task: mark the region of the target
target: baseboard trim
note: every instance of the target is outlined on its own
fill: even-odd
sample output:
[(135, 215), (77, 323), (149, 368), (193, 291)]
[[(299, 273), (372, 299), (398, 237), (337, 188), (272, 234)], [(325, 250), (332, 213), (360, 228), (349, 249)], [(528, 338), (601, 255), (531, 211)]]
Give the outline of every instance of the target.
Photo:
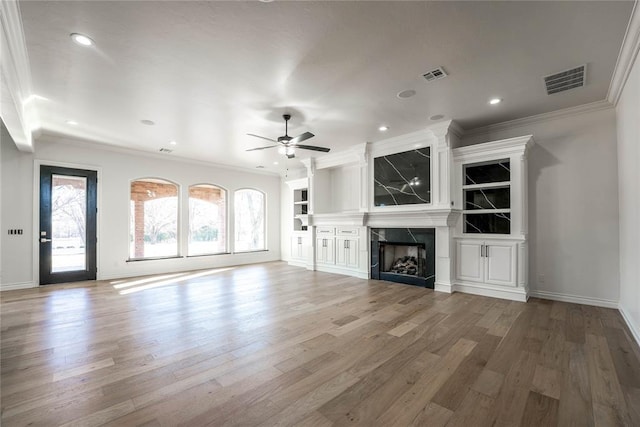
[(20, 282), (18, 283), (4, 284), (0, 284), (0, 291), (7, 291), (23, 289), (34, 288), (38, 286), (32, 282)]
[(449, 294), (453, 292), (453, 285), (444, 283), (437, 283), (437, 281), (434, 285), (434, 290), (440, 292), (449, 293)]
[(579, 296), (552, 292), (531, 290), (529, 294), (530, 297), (535, 297), (543, 299), (572, 303), (617, 309), (618, 305), (618, 301), (595, 298)]
[(293, 266), (305, 268), (307, 268), (307, 263), (303, 261), (288, 260), (288, 265)]
[(625, 310), (622, 305), (618, 305), (618, 309), (637, 343), (639, 347), (640, 345), (640, 328), (633, 324), (631, 316)]
[(324, 265), (316, 265), (316, 271), (338, 274), (343, 275), (365, 279), (369, 279), (368, 272), (364, 272), (347, 269), (343, 269), (341, 268)]
[(486, 285), (475, 285), (466, 283), (464, 284), (458, 283), (453, 286), (453, 290), (457, 292), (465, 293), (496, 298), (504, 299), (521, 302), (526, 302), (528, 298), (527, 293), (524, 288), (511, 288), (513, 289), (506, 288), (502, 289)]

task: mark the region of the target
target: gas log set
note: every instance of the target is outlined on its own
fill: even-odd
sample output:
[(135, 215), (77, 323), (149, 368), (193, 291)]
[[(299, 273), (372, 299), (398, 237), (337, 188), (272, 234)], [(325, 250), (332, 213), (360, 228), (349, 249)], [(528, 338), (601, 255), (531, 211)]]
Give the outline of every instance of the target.
[(414, 275), (418, 275), (418, 261), (416, 257), (412, 256), (404, 256), (395, 260), (393, 264), (389, 270), (389, 272), (399, 274)]

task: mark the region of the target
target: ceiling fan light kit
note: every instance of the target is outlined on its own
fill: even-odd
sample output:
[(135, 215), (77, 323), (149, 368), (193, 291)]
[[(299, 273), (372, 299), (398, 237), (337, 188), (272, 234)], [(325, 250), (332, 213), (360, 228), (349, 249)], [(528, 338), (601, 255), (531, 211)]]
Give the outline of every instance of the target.
[(295, 137), (290, 137), (288, 134), (288, 122), (291, 118), (291, 114), (284, 114), (283, 118), (285, 121), (285, 135), (281, 136), (274, 140), (274, 139), (250, 133), (246, 135), (266, 140), (277, 144), (268, 146), (258, 147), (246, 150), (247, 151), (253, 151), (266, 149), (276, 147), (278, 147), (280, 153), (285, 155), (289, 158), (295, 158), (295, 148), (303, 149), (322, 152), (329, 152), (331, 149), (323, 147), (306, 145), (300, 145), (299, 143), (316, 136), (310, 132), (305, 132)]

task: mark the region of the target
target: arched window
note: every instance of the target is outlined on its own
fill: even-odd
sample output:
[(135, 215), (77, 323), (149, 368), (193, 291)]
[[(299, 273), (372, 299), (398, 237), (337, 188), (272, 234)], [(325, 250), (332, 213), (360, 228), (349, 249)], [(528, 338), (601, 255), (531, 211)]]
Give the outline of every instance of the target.
[(219, 187), (207, 184), (197, 184), (189, 187), (189, 230), (188, 255), (200, 255), (222, 253), (226, 252), (226, 191)]
[(178, 256), (178, 186), (168, 181), (154, 178), (137, 179), (131, 182), (130, 201), (130, 259), (139, 259)]
[(242, 189), (236, 191), (234, 195), (235, 240), (235, 252), (266, 250), (265, 241), (265, 194), (259, 191), (250, 189)]

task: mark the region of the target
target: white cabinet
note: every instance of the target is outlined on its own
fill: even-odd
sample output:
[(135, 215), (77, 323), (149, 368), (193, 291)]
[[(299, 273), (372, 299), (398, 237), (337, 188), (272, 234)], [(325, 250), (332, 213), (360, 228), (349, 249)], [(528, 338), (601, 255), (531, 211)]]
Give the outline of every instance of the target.
[(484, 282), (484, 260), (482, 250), (482, 242), (476, 241), (474, 240), (470, 241), (458, 240), (456, 247), (457, 248), (456, 255), (456, 273), (457, 279), (466, 281), (479, 282)]
[(316, 263), (329, 264), (335, 264), (335, 259), (334, 254), (335, 238), (333, 237), (316, 237)]
[(338, 236), (336, 239), (336, 265), (342, 266), (348, 268), (359, 268), (358, 258), (359, 254), (358, 249), (358, 242), (357, 238)]
[(509, 242), (485, 242), (484, 256), (486, 267), (485, 282), (491, 284), (511, 286), (516, 286), (517, 282), (517, 272), (516, 268), (517, 252), (517, 244)]
[(291, 236), (291, 259), (298, 261), (307, 261), (308, 251), (308, 238), (305, 236), (300, 235), (296, 236)]
[(534, 143), (531, 136), (520, 137), (457, 148), (452, 150), (454, 161), (453, 175), (454, 189), (453, 206), (461, 212), (455, 227), (456, 256), (454, 290), (521, 301), (526, 301), (528, 296), (526, 247), (527, 243), (527, 149)]
[(456, 272), (457, 280), (461, 282), (472, 282), (515, 287), (517, 283), (517, 242), (484, 240), (458, 239), (456, 245)]

